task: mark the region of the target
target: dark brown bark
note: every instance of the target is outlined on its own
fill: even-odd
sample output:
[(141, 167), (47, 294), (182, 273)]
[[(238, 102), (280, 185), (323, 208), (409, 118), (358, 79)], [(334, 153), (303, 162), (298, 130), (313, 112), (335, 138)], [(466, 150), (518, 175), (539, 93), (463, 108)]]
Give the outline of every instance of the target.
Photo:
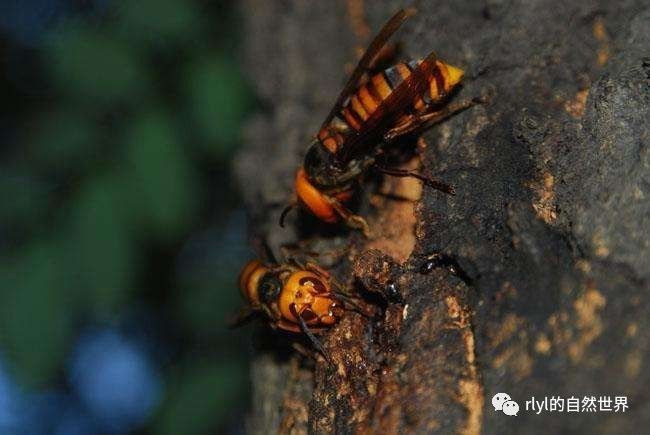
[[(305, 215), (294, 215), (287, 230), (277, 227), (277, 217), (290, 195), (292, 178), (307, 145), (345, 80), (345, 68), (354, 61), (355, 50), (402, 4), (393, 1), (271, 2), (250, 0), (243, 3), (246, 26), (246, 65), (265, 108), (247, 128), (247, 147), (237, 161), (240, 184), (252, 216), (252, 230), (274, 246), (308, 237), (319, 250), (352, 243), (353, 248), (344, 260), (330, 266), (339, 279), (370, 294), (384, 291), (389, 280), (398, 286), (405, 303), (389, 303), (375, 321), (352, 312), (322, 338), (335, 363), (315, 362), (289, 349), (286, 336), (271, 333), (260, 324), (253, 364), (253, 406), (249, 423), (250, 433), (548, 433), (566, 432), (631, 433), (650, 425), (648, 354), (649, 347), (650, 205), (650, 9), (645, 1), (496, 1), (414, 2), (420, 12), (397, 34), (406, 56), (416, 59), (435, 49), (440, 58), (466, 69), (467, 78), (458, 100), (490, 92), (490, 103), (464, 112), (428, 131), (418, 145), (424, 172), (437, 175), (457, 187), (454, 198), (425, 188), (418, 202), (400, 201), (376, 193), (383, 191), (419, 199), (419, 185), (401, 178), (366, 182), (359, 211), (368, 218), (376, 237), (368, 240), (340, 229), (321, 226)], [(628, 396), (629, 408), (625, 413), (603, 412), (566, 414), (525, 412), (524, 403), (532, 396), (593, 396)], [(522, 407), (517, 418), (493, 410), (490, 400), (498, 392), (508, 392)], [(438, 250), (452, 256), (457, 264), (420, 273), (426, 256)]]

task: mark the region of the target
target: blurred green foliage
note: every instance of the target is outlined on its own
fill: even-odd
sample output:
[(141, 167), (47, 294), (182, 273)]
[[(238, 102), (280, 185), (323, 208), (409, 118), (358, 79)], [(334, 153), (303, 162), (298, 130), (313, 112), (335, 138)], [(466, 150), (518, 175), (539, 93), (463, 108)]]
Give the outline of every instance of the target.
[(174, 118), (151, 108), (134, 116), (133, 123), (127, 129), (125, 141), (125, 187), (130, 197), (127, 201), (142, 231), (160, 240), (176, 238), (184, 232), (197, 214), (198, 199), (200, 186), (194, 178), (194, 168), (187, 149), (181, 142)]
[[(46, 35), (37, 66), (50, 96), (44, 101), (33, 100), (21, 113), (0, 172), (0, 196), (7, 199), (0, 209), (0, 348), (24, 385), (34, 388), (57, 384), (75, 338), (84, 326), (99, 323), (116, 324), (141, 306), (166, 325), (159, 333), (169, 349), (165, 369), (169, 371), (163, 403), (152, 424), (152, 432), (163, 434), (200, 433), (229, 424), (233, 408), (241, 408), (246, 393), (244, 345), (237, 335), (223, 327), (229, 314), (236, 309), (239, 297), (234, 281), (245, 251), (225, 240), (234, 240), (228, 232), (243, 231), (241, 216), (233, 223), (233, 207), (237, 206), (236, 192), (229, 188), (229, 162), (238, 144), (243, 121), (252, 99), (236, 60), (236, 18), (230, 5), (184, 0), (145, 0), (116, 3), (102, 19), (71, 15)], [(220, 229), (215, 243), (203, 257), (178, 272), (177, 255), (188, 239), (212, 227)], [(243, 244), (245, 239), (238, 235), (236, 244)]]
[(244, 374), (242, 367), (232, 362), (227, 362), (217, 365), (210, 363), (195, 363), (187, 367), (178, 375), (170, 377), (169, 400), (163, 404), (163, 411), (155, 429), (156, 433), (162, 435), (173, 435), (185, 433), (192, 434), (208, 433), (212, 420), (224, 420), (233, 409), (233, 404), (242, 399), (240, 386), (243, 381)]
[(124, 303), (128, 302), (128, 295), (132, 291), (135, 261), (137, 254), (137, 240), (133, 240), (129, 228), (123, 198), (125, 191), (122, 187), (124, 182), (109, 175), (86, 179), (80, 190), (71, 200), (65, 216), (61, 219), (66, 228), (62, 229), (66, 233), (65, 242), (61, 245), (70, 264), (75, 269), (70, 271), (68, 284), (77, 290), (76, 294), (85, 309), (90, 309), (92, 313), (106, 318), (117, 313)]
[(51, 205), (52, 199), (49, 194), (49, 188), (48, 183), (32, 174), (11, 167), (5, 168), (0, 172), (0, 198), (5, 198), (0, 209), (0, 225), (4, 228), (10, 228), (16, 226), (33, 226)]
[(239, 138), (240, 125), (247, 106), (246, 100), (237, 97), (245, 92), (245, 84), (236, 66), (226, 60), (224, 56), (215, 56), (211, 58), (200, 59), (187, 68), (183, 85), (187, 97), (191, 115), (195, 122), (195, 126), (202, 135), (201, 142), (209, 147), (206, 151), (214, 153), (216, 157), (220, 157), (229, 151)]
[(82, 100), (87, 104), (112, 104), (122, 102), (134, 102), (143, 96), (152, 84), (150, 74), (139, 52), (128, 39), (118, 38), (107, 29), (92, 28), (78, 23), (67, 23), (53, 37), (45, 55), (50, 66), (52, 79), (55, 86), (66, 97)]
[[(186, 266), (179, 269), (176, 278), (178, 282), (178, 291), (174, 296), (180, 321), (189, 333), (198, 334), (203, 337), (215, 337), (222, 333), (224, 325), (223, 320), (232, 318), (235, 313), (231, 308), (241, 303), (241, 297), (234, 281), (242, 265), (240, 260), (248, 255), (247, 239), (241, 234), (226, 234), (226, 230), (221, 229), (212, 231), (194, 243), (202, 246), (206, 254), (200, 255), (200, 260), (193, 260)], [(242, 213), (234, 213), (226, 223), (225, 228), (231, 228), (234, 223), (243, 221)], [(217, 287), (212, 283), (220, 283)], [(230, 349), (224, 349), (227, 353)]]
[[(120, 22), (117, 26), (117, 32), (130, 40), (154, 46), (160, 49), (173, 49), (182, 44), (195, 44), (205, 38), (206, 31), (203, 20), (203, 16), (196, 6), (196, 2), (192, 2), (180, 0), (141, 0), (134, 2), (123, 2), (119, 7)], [(224, 25), (223, 17), (211, 16), (213, 25)]]
[(27, 134), (25, 145), (30, 158), (31, 169), (46, 174), (51, 172), (58, 173), (74, 172), (85, 169), (91, 160), (97, 156), (100, 138), (91, 118), (80, 110), (67, 106), (56, 110), (37, 114), (31, 124), (33, 128)]
[(22, 249), (9, 260), (2, 262), (3, 266), (0, 275), (3, 290), (0, 305), (0, 327), (2, 344), (11, 362), (20, 369), (19, 373), (21, 381), (28, 386), (38, 386), (52, 379), (59, 368), (68, 348), (68, 344), (73, 335), (72, 324), (68, 303), (70, 298), (63, 285), (63, 263), (60, 250), (60, 245), (53, 241), (35, 241)]

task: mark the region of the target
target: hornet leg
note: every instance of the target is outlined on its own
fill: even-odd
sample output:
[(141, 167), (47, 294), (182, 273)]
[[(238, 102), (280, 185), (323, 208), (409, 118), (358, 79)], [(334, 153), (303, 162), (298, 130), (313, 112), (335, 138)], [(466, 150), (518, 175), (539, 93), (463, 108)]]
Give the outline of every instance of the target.
[(362, 217), (354, 214), (344, 206), (337, 200), (333, 200), (331, 203), (333, 207), (337, 213), (344, 221), (347, 226), (351, 228), (361, 230), (365, 237), (370, 238), (371, 233), (368, 225), (365, 219)]
[(418, 179), (430, 187), (448, 194), (454, 195), (455, 191), (454, 187), (438, 179), (425, 176), (416, 171), (391, 168), (387, 168), (379, 165), (375, 165), (375, 168), (382, 173), (387, 175), (399, 177), (410, 177)]

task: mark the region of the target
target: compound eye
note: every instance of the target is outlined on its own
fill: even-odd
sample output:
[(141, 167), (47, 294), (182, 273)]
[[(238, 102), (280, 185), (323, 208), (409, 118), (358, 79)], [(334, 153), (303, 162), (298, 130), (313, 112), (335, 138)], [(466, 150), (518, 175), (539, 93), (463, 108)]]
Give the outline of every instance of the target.
[(324, 162), (321, 150), (318, 143), (311, 145), (308, 150), (305, 156), (304, 161), (304, 166), (307, 172), (310, 173), (323, 167)]
[(322, 188), (335, 184), (336, 178), (335, 168), (332, 167), (331, 162), (331, 154), (319, 141), (310, 146), (305, 156), (303, 166), (310, 182), (317, 188)]
[(310, 146), (304, 159), (304, 168), (311, 182), (315, 184), (317, 177), (318, 179), (323, 170), (325, 162), (324, 161), (320, 144), (314, 144)]
[(266, 274), (261, 280), (259, 286), (259, 296), (262, 303), (268, 304), (274, 301), (276, 301), (279, 295), (282, 288), (282, 283), (279, 278), (270, 274)]

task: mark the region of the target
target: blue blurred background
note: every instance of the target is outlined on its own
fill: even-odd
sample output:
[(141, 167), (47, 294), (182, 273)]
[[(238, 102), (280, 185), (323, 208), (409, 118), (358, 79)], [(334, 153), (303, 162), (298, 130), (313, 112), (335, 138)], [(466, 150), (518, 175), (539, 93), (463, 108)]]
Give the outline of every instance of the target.
[(247, 341), (242, 332), (229, 330), (225, 324), (240, 302), (235, 275), (248, 255), (245, 219), (230, 172), (230, 161), (239, 144), (242, 122), (253, 101), (238, 65), (239, 19), (233, 2), (187, 0), (1, 0), (0, 5), (0, 49), (2, 91), (0, 125), (0, 434), (99, 434), (127, 433), (158, 434), (241, 433), (248, 397)]

